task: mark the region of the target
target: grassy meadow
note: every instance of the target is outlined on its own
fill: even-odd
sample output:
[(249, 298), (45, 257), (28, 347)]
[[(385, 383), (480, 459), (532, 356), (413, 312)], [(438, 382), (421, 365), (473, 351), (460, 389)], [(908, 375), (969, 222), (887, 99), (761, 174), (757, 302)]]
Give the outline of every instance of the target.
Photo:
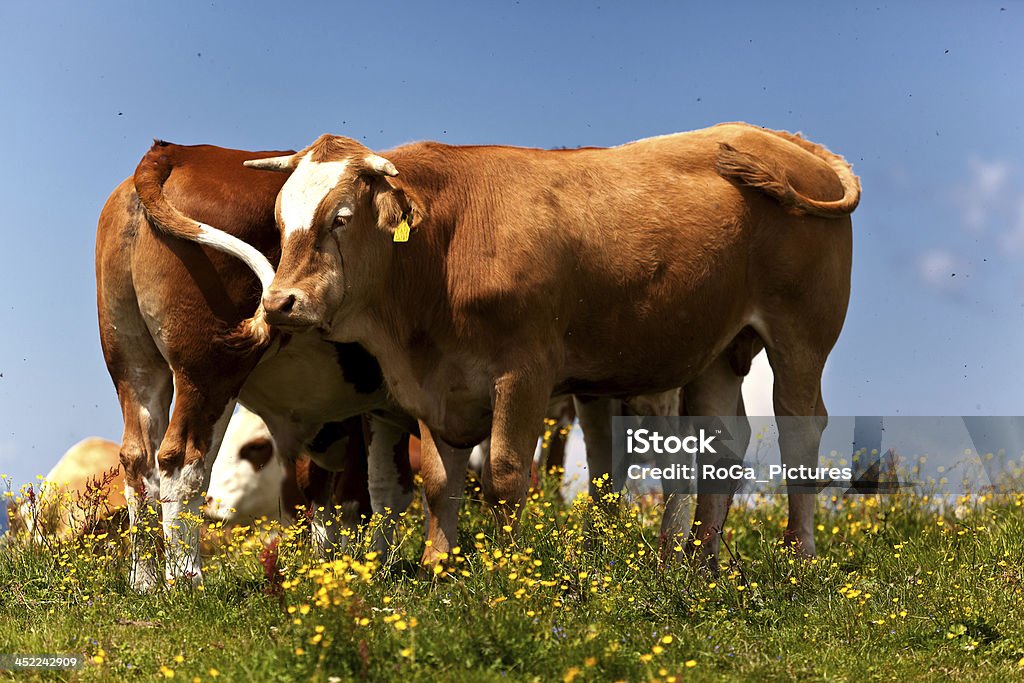
[(721, 572), (715, 577), (683, 563), (660, 561), (659, 507), (621, 504), (609, 515), (584, 498), (564, 504), (547, 478), (528, 499), (518, 540), (509, 546), (470, 487), (464, 504), (458, 552), (452, 552), (450, 570), (425, 578), (416, 576), (416, 560), (423, 548), (422, 512), (416, 504), (405, 516), (395, 557), (383, 558), (359, 546), (332, 562), (318, 562), (304, 521), (280, 531), (276, 561), (264, 550), (268, 524), (206, 532), (222, 539), (208, 544), (204, 587), (138, 595), (129, 590), (125, 532), (95, 533), (72, 543), (14, 541), (0, 548), (0, 653), (80, 653), (89, 660), (83, 669), (44, 673), (0, 671), (0, 679), (268, 681), (431, 680), (471, 681), (890, 680), (925, 680), (940, 676), (971, 680), (1024, 679), (1024, 496), (974, 499), (944, 510), (910, 494), (822, 499), (818, 519), (818, 559), (799, 560), (777, 542), (785, 525), (785, 498), (773, 497), (733, 510), (725, 527)]

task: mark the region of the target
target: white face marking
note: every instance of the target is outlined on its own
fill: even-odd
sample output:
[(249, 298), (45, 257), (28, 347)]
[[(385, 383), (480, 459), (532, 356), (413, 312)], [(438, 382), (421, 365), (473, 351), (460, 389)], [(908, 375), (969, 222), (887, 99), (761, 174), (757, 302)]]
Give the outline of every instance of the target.
[(343, 176), (348, 165), (348, 161), (311, 162), (307, 154), (298, 164), (281, 191), (280, 206), (285, 238), (296, 232), (310, 229), (317, 209), (324, 198), (339, 182)]
[(262, 516), (277, 519), (280, 509), (279, 500), (285, 473), (284, 466), (276, 453), (261, 470), (256, 471), (251, 463), (241, 457), (241, 450), (251, 442), (264, 439), (273, 440), (270, 432), (263, 420), (244, 408), (240, 408), (237, 414), (232, 417), (213, 467), (208, 492), (208, 501), (204, 511), (208, 517), (227, 522), (248, 521)]

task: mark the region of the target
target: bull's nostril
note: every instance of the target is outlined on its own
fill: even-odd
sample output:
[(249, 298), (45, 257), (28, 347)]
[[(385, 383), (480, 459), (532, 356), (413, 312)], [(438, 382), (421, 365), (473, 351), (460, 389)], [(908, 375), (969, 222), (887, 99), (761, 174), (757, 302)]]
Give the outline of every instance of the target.
[(297, 303), (297, 294), (293, 292), (271, 291), (264, 299), (264, 306), (268, 313), (280, 316), (289, 316), (294, 310)]

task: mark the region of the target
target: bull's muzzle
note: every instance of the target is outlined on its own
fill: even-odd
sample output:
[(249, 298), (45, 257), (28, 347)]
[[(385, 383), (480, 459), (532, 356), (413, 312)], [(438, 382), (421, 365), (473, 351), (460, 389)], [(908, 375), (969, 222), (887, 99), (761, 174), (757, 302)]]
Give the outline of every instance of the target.
[(304, 298), (302, 292), (296, 289), (269, 289), (263, 297), (263, 305), (267, 322), (272, 325), (287, 329), (304, 329), (312, 326), (315, 321), (309, 320), (307, 316), (303, 316), (303, 305)]

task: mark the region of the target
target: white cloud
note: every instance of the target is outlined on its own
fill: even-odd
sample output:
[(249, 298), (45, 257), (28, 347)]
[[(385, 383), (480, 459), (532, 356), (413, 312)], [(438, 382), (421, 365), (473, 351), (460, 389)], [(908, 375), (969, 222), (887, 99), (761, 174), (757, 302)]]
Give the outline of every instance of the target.
[(1011, 170), (1010, 163), (1003, 161), (985, 161), (972, 157), (968, 162), (970, 177), (966, 185), (959, 189), (955, 195), (960, 205), (962, 222), (965, 228), (972, 232), (984, 232), (991, 227), (990, 223), (994, 214), (1001, 213), (1005, 205), (1006, 190)]
[(1024, 196), (1018, 196), (1015, 209), (1012, 216), (1010, 216), (1007, 229), (999, 238), (1000, 247), (1007, 252), (1014, 254), (1018, 254), (1024, 251)]
[(965, 183), (953, 191), (952, 195), (960, 211), (961, 226), (968, 232), (992, 240), (1001, 251), (1013, 257), (1024, 253), (1024, 184), (1012, 163), (1002, 160), (984, 160), (974, 157), (967, 160), (968, 177)]

